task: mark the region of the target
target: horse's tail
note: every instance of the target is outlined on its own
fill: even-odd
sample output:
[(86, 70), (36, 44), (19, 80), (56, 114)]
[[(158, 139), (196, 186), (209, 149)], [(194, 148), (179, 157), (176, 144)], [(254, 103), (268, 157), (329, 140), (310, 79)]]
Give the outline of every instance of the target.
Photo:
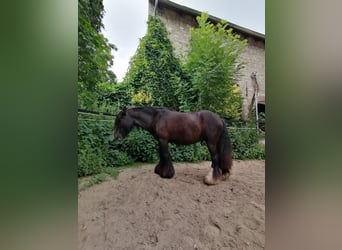
[(219, 140), (218, 147), (217, 146), (219, 157), (220, 167), (222, 171), (223, 176), (229, 176), (232, 165), (232, 147), (230, 138), (227, 129), (226, 124), (222, 119), (223, 125), (223, 130)]

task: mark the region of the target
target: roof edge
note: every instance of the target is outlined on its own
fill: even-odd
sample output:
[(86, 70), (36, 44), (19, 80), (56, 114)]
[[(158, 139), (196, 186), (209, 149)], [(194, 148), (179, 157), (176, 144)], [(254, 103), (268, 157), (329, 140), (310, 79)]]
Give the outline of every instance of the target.
[[(238, 25), (221, 18), (216, 17), (209, 14), (209, 19), (211, 22), (218, 23), (224, 20), (228, 23), (228, 26), (236, 30), (249, 35), (265, 40), (265, 35), (263, 34), (249, 29)], [(200, 16), (202, 12), (174, 2), (167, 0), (157, 0), (158, 4), (160, 4), (171, 8), (177, 10), (179, 10), (195, 17)], [(154, 5), (156, 0), (149, 0), (149, 2), (153, 3)]]

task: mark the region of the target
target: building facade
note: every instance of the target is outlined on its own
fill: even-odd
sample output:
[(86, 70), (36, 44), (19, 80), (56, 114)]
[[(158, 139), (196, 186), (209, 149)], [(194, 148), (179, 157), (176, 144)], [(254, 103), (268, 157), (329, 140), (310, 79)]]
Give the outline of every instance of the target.
[[(258, 95), (257, 99), (259, 111), (265, 111), (265, 36), (259, 33), (228, 22), (229, 27), (233, 28), (234, 32), (239, 34), (242, 39), (246, 39), (248, 43), (244, 51), (240, 56), (239, 60), (245, 63), (245, 67), (241, 70), (241, 77), (238, 83), (244, 98), (243, 107), (243, 118), (245, 119), (249, 117), (250, 108), (254, 101), (253, 97), (256, 89), (258, 89)], [(190, 37), (190, 28), (197, 27), (196, 17), (202, 14), (201, 12), (175, 3), (167, 0), (149, 0), (149, 15), (154, 15), (159, 16), (165, 25), (168, 32), (168, 35), (175, 49), (175, 53), (177, 57), (181, 58), (186, 50)], [(209, 15), (209, 21), (216, 24), (222, 20), (220, 18)]]

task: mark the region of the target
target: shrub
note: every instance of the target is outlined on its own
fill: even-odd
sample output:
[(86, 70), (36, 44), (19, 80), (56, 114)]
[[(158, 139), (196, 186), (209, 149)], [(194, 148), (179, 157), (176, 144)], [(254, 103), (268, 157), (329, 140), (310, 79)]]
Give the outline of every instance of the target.
[[(242, 110), (242, 97), (239, 88), (234, 85), (238, 82), (243, 64), (238, 61), (239, 56), (247, 44), (246, 40), (241, 41), (239, 35), (233, 33), (233, 29), (228, 29), (228, 22), (222, 21), (215, 25), (207, 21), (209, 17), (207, 13), (202, 13), (202, 15), (197, 17), (198, 27), (191, 29), (191, 37), (189, 43), (189, 50), (186, 56), (184, 64), (184, 70), (191, 78), (192, 83), (187, 86), (182, 86), (182, 90), (185, 91), (186, 104), (193, 110), (207, 109), (215, 112), (222, 116), (230, 116), (234, 118), (240, 118)], [(196, 98), (191, 97), (196, 95)]]
[[(107, 167), (116, 167), (128, 165), (134, 162), (156, 162), (159, 160), (158, 141), (148, 132), (141, 129), (134, 129), (123, 141), (113, 140), (109, 138), (112, 132), (112, 123), (99, 121), (94, 120), (90, 121), (79, 119), (78, 138), (78, 177), (102, 173)], [(265, 159), (265, 149), (258, 144), (259, 140), (259, 135), (256, 129), (229, 129), (229, 133), (232, 143), (234, 159)], [(169, 149), (173, 162), (193, 162), (205, 160), (211, 160), (210, 155), (205, 142), (185, 146), (181, 145), (169, 144)]]
[(78, 177), (85, 176), (95, 174), (102, 172), (104, 167), (108, 166), (109, 162), (110, 150), (108, 143), (108, 138), (111, 133), (112, 127), (111, 123), (107, 122), (103, 122), (94, 120), (88, 120), (84, 119), (79, 119), (78, 122)]
[(78, 176), (80, 177), (99, 173), (103, 170), (106, 164), (106, 163), (104, 159), (103, 152), (99, 149), (92, 147), (92, 145), (84, 143), (85, 142), (79, 142), (78, 145)]
[(153, 137), (153, 136), (146, 131), (141, 129), (134, 129), (134, 130), (130, 132), (126, 139), (122, 141), (121, 150), (127, 153), (134, 161), (147, 162), (156, 162), (159, 158), (157, 152), (158, 146), (157, 142)]
[[(117, 153), (122, 153), (127, 155), (131, 159), (135, 161), (142, 162), (155, 162), (159, 161), (159, 157), (158, 142), (153, 136), (146, 131), (141, 129), (134, 129), (127, 137), (123, 142), (113, 141), (113, 145), (112, 148), (116, 150)], [(205, 143), (198, 143), (191, 145), (186, 146), (173, 144), (169, 143), (169, 150), (173, 161), (178, 162), (191, 162), (203, 160), (209, 160), (210, 156), (207, 148)]]
[(259, 137), (258, 133), (256, 129), (240, 129), (236, 128), (238, 129), (231, 129), (229, 130), (229, 134), (231, 138), (233, 150), (233, 158), (236, 159), (242, 159), (240, 160), (249, 159), (265, 159), (265, 152), (264, 148), (259, 146)]
[(113, 149), (109, 151), (109, 156), (107, 160), (109, 166), (115, 167), (128, 165), (134, 162), (134, 161), (131, 156), (130, 156), (125, 152), (121, 151), (117, 149)]
[(173, 161), (178, 162), (192, 162), (204, 160), (209, 160), (210, 156), (209, 152), (205, 143), (195, 143), (197, 144), (189, 145), (183, 145), (169, 144), (169, 148), (171, 156)]

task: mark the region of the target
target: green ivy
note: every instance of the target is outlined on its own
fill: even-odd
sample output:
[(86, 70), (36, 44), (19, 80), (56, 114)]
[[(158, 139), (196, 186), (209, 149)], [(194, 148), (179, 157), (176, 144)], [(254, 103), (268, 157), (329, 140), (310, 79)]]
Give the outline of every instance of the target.
[(169, 40), (165, 26), (159, 18), (154, 16), (150, 16), (148, 22), (148, 27), (147, 34), (142, 38), (136, 53), (131, 60), (128, 72), (125, 77), (124, 83), (131, 85), (133, 90), (134, 104), (145, 104), (159, 106), (163, 106), (175, 109), (179, 109), (179, 101), (178, 96), (176, 93), (179, 85), (182, 85), (186, 78), (181, 68), (180, 62), (174, 55), (174, 50), (170, 40)]

